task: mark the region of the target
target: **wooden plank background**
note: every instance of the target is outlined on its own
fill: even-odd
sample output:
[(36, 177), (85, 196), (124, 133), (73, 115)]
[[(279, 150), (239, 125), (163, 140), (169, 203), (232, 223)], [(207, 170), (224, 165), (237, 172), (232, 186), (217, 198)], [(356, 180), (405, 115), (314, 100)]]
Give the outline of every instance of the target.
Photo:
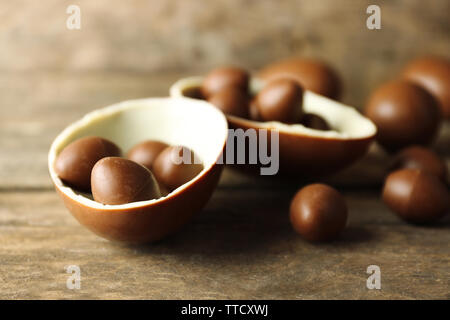
[[(294, 191), (307, 182), (247, 177), (228, 169), (224, 173), (218, 189), (205, 209), (180, 233), (159, 243), (145, 246), (125, 246), (102, 240), (78, 225), (63, 206), (53, 189), (47, 170), (46, 157), (51, 141), (67, 125), (93, 109), (126, 99), (167, 95), (169, 86), (180, 77), (202, 73), (216, 65), (232, 63), (255, 70), (266, 63), (290, 55), (312, 56), (328, 60), (341, 73), (345, 86), (344, 101), (361, 109), (369, 92), (384, 80), (395, 77), (396, 72), (411, 58), (424, 53), (447, 55), (450, 50), (449, 1), (378, 1), (382, 9), (382, 30), (370, 31), (365, 28), (365, 9), (370, 1), (247, 1), (243, 0), (195, 1), (77, 1), (82, 11), (82, 30), (70, 31), (65, 28), (66, 10), (71, 1), (44, 0), (4, 2), (0, 4), (0, 193), (0, 299), (65, 298), (233, 298), (290, 299), (313, 298), (450, 298), (449, 217), (436, 226), (420, 227), (405, 224), (389, 212), (378, 199), (387, 157), (375, 145), (367, 157), (352, 167), (326, 180), (344, 193), (351, 209), (349, 225), (339, 241), (329, 244), (313, 245), (303, 241), (293, 233), (288, 222), (287, 208)], [(82, 271), (82, 290), (68, 290), (65, 285), (67, 277), (64, 266), (78, 264)], [(365, 285), (367, 265), (378, 264), (382, 271), (382, 290), (368, 290)], [(450, 127), (446, 122), (434, 148), (450, 162)]]

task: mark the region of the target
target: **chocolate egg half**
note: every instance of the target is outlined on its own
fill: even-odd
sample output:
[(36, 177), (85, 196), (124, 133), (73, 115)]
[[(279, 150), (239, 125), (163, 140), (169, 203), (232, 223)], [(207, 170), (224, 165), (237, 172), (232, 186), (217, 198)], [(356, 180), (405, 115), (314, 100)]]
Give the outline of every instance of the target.
[(110, 141), (99, 137), (90, 136), (76, 140), (65, 147), (58, 156), (55, 162), (54, 168), (59, 178), (69, 185), (83, 191), (89, 191), (91, 188), (91, 171), (97, 161), (105, 157), (114, 156), (120, 156), (121, 152), (120, 148)]

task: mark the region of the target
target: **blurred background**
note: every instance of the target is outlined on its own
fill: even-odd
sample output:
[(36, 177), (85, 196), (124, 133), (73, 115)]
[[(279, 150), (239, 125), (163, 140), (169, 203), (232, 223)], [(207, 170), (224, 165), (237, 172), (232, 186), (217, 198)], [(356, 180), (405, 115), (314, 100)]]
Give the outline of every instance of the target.
[[(406, 62), (414, 57), (430, 53), (450, 57), (450, 0), (391, 0), (387, 1), (323, 0), (216, 0), (212, 1), (188, 0), (80, 0), (76, 1), (48, 0), (16, 0), (0, 2), (0, 148), (2, 152), (0, 161), (2, 186), (23, 186), (50, 185), (45, 166), (48, 148), (53, 138), (68, 124), (89, 111), (121, 100), (142, 97), (167, 95), (169, 86), (180, 77), (204, 73), (218, 65), (231, 64), (244, 67), (254, 71), (268, 63), (291, 56), (313, 57), (325, 60), (338, 71), (344, 82), (343, 101), (360, 108), (371, 90), (387, 79), (393, 78)], [(370, 30), (366, 28), (367, 8), (371, 3), (381, 6), (381, 30)], [(67, 7), (74, 4), (81, 8), (81, 30), (70, 30), (66, 28)], [(19, 170), (31, 173), (24, 178), (11, 173)]]

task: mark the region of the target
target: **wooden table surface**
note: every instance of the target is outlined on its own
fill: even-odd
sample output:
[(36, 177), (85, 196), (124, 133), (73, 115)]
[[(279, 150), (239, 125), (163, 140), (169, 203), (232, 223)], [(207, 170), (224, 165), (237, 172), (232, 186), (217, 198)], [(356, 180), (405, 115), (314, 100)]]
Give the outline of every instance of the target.
[[(52, 139), (67, 125), (89, 111), (125, 99), (167, 95), (169, 85), (183, 75), (174, 73), (164, 75), (115, 72), (107, 73), (7, 72), (0, 75), (0, 298), (5, 299), (86, 299), (94, 298), (159, 299), (299, 299), (309, 298), (378, 299), (450, 298), (450, 221), (449, 216), (436, 226), (421, 227), (406, 224), (393, 215), (379, 200), (383, 169), (388, 158), (375, 147), (368, 156), (352, 167), (327, 180), (345, 194), (350, 209), (349, 224), (339, 240), (332, 243), (316, 245), (305, 242), (293, 232), (288, 221), (288, 207), (291, 197), (305, 181), (287, 181), (246, 177), (229, 169), (225, 170), (218, 188), (204, 210), (178, 234), (157, 243), (143, 246), (130, 246), (112, 243), (97, 237), (76, 222), (65, 208), (53, 189), (47, 170), (47, 153)], [(77, 264), (81, 270), (81, 290), (69, 290), (66, 286), (67, 274), (64, 267)], [(368, 265), (378, 265), (381, 270), (381, 290), (366, 289)], [(447, 123), (435, 148), (450, 161), (450, 137)]]

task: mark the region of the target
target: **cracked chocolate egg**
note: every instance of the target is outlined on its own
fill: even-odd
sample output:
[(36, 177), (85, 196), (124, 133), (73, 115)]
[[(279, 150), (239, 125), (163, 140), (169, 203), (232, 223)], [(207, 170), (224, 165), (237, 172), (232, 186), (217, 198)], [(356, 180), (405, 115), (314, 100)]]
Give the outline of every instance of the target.
[[(278, 150), (279, 160), (279, 169), (277, 173), (301, 176), (317, 177), (332, 174), (352, 164), (366, 153), (376, 134), (376, 127), (370, 120), (362, 115), (354, 108), (307, 90), (303, 91), (303, 101), (298, 107), (302, 109), (303, 113), (316, 115), (325, 121), (329, 127), (329, 131), (321, 128), (309, 128), (296, 119), (295, 123), (285, 123), (278, 121), (262, 121), (258, 108), (255, 101), (258, 94), (268, 83), (258, 78), (252, 77), (249, 82), (249, 91), (252, 98), (249, 108), (250, 119), (231, 115), (226, 115), (230, 128), (236, 130), (240, 129), (249, 133), (254, 132), (259, 133), (263, 130), (267, 130), (267, 137), (278, 132), (278, 144), (272, 146), (270, 141), (266, 140), (267, 144), (274, 150)], [(181, 79), (172, 85), (170, 91), (171, 97), (182, 97), (197, 101), (198, 95), (191, 94), (198, 91), (203, 82), (203, 77), (190, 77)], [(264, 165), (256, 164), (257, 170)], [(301, 113), (300, 109), (292, 114)]]
[[(83, 225), (98, 235), (107, 239), (131, 243), (144, 243), (161, 239), (179, 230), (197, 213), (201, 211), (216, 187), (223, 167), (218, 162), (223, 152), (228, 132), (227, 120), (222, 113), (206, 101), (171, 98), (150, 98), (122, 102), (105, 108), (96, 110), (86, 115), (81, 119), (71, 124), (58, 135), (51, 145), (48, 157), (48, 165), (51, 177), (57, 192), (72, 215)], [(113, 142), (123, 150), (129, 150), (138, 143), (149, 140), (159, 141), (172, 145), (183, 145), (194, 151), (202, 161), (203, 169), (193, 178), (164, 196), (147, 200), (142, 198), (153, 197), (152, 192), (146, 192), (146, 197), (133, 199), (134, 190), (124, 193), (124, 198), (134, 202), (119, 204), (105, 204), (94, 200), (92, 195), (73, 188), (60, 179), (54, 168), (57, 157), (66, 146), (83, 136), (98, 136)], [(144, 174), (141, 166), (138, 170), (134, 165), (132, 177), (124, 179), (132, 182), (132, 186), (145, 185), (143, 180), (148, 181), (148, 175)], [(106, 190), (110, 198), (117, 185), (113, 186), (116, 181)], [(115, 170), (109, 170), (110, 177), (122, 175)], [(147, 178), (140, 180), (137, 175), (142, 172)]]

